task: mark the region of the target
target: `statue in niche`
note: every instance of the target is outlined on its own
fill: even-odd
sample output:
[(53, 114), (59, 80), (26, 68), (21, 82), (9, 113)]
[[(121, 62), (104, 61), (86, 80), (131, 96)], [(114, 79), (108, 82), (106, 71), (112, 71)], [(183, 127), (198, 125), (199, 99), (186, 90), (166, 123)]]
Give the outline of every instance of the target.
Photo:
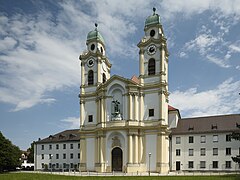
[(112, 120), (122, 120), (122, 118), (120, 112), (120, 107), (119, 109), (120, 102), (116, 100), (114, 101), (112, 101), (112, 103), (114, 107), (114, 112), (112, 114)]

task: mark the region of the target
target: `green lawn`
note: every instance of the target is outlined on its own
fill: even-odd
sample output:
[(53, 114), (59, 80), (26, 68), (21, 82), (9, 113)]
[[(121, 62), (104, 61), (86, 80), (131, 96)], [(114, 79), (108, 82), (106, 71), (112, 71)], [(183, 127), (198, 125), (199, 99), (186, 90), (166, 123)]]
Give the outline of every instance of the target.
[(61, 180), (76, 180), (74, 179), (83, 180), (91, 180), (96, 179), (100, 180), (109, 179), (113, 179), (122, 180), (120, 179), (129, 180), (142, 180), (149, 179), (153, 180), (157, 179), (162, 180), (176, 180), (174, 179), (181, 180), (193, 180), (191, 179), (198, 180), (240, 180), (240, 175), (236, 175), (216, 176), (167, 176), (169, 177), (163, 176), (153, 177), (143, 176), (139, 177), (133, 176), (128, 177), (124, 176), (107, 177), (103, 176), (95, 177), (89, 176), (91, 177), (72, 176), (54, 175), (50, 174), (30, 173), (3, 173), (5, 174), (0, 174), (0, 180), (54, 180), (52, 179)]

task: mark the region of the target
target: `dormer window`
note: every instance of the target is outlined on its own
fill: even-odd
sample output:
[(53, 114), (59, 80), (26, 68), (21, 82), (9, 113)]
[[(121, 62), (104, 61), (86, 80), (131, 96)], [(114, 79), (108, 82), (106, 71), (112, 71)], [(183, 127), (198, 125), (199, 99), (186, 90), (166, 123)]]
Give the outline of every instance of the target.
[(217, 129), (217, 125), (213, 125), (212, 124), (211, 129)]

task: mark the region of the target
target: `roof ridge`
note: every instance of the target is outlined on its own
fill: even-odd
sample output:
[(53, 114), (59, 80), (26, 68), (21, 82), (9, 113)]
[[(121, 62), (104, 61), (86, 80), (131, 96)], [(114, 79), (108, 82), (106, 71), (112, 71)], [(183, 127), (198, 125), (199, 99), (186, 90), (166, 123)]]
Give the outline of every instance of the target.
[(215, 115), (203, 116), (193, 117), (181, 118), (181, 120), (195, 119), (207, 118), (218, 117), (231, 116), (235, 116), (240, 115), (240, 114), (224, 114), (222, 115)]

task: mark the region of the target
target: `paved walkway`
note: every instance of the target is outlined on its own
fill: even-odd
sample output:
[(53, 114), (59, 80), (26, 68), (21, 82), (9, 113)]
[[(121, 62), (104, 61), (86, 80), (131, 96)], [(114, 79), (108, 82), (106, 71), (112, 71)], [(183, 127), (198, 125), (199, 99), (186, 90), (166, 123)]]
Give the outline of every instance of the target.
[[(49, 174), (53, 174), (71, 176), (149, 176), (149, 173), (146, 172), (142, 173), (126, 173), (118, 172), (106, 173), (88, 172), (54, 172), (36, 171), (21, 171), (19, 172), (32, 173), (36, 173)], [(239, 174), (240, 176), (240, 172), (171, 172), (168, 174), (150, 173), (150, 176), (201, 176), (218, 175), (222, 175)]]

